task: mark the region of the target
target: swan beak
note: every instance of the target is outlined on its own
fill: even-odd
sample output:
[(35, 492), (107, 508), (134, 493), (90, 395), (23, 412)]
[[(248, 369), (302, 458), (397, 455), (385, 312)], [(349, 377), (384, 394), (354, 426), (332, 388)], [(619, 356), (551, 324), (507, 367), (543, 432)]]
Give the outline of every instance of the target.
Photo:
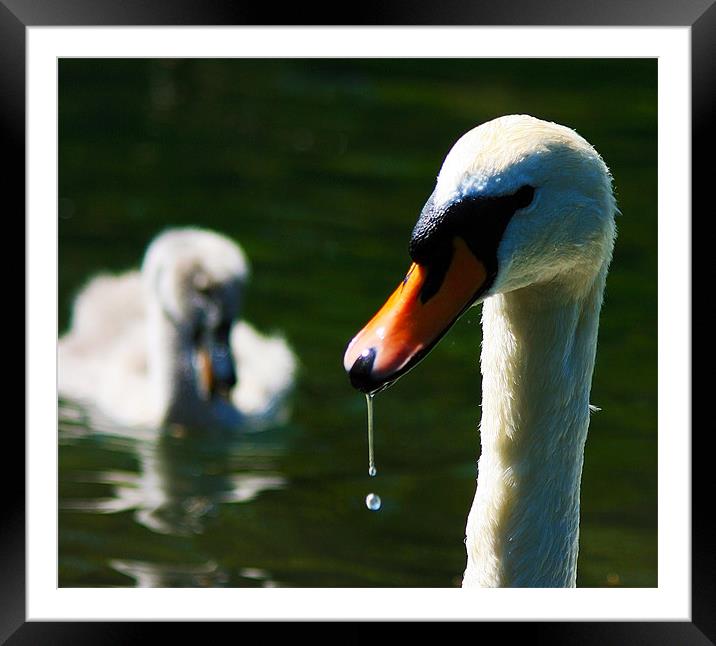
[(212, 342), (200, 346), (195, 350), (194, 365), (197, 388), (202, 399), (209, 400), (216, 394), (228, 399), (231, 391), (237, 382), (236, 373), (230, 346), (228, 344)]
[(216, 393), (227, 399), (230, 398), (231, 390), (237, 385), (237, 379), (234, 361), (231, 348), (227, 340), (226, 342), (215, 342), (212, 347), (211, 360), (213, 379), (213, 388), (212, 393)]
[(484, 289), (487, 283), (488, 272), (483, 262), (476, 258), (462, 239), (457, 237), (452, 240), (452, 254), (446, 267), (436, 269), (413, 263), (404, 279), (378, 312), (350, 342), (344, 356), (344, 367), (354, 387), (366, 393), (375, 393), (387, 387), (413, 367), (428, 353)]
[(196, 350), (195, 357), (195, 370), (197, 386), (200, 395), (203, 400), (209, 400), (214, 389), (215, 382), (210, 353), (204, 346)]

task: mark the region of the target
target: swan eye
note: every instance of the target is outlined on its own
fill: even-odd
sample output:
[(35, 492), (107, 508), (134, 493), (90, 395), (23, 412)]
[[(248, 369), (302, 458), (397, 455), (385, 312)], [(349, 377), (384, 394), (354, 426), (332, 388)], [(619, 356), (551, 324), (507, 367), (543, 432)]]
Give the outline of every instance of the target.
[(208, 286), (201, 288), (197, 288), (196, 292), (201, 302), (214, 300), (215, 293), (214, 288), (210, 286)]
[(419, 264), (430, 264), (446, 247), (450, 247), (452, 239), (459, 236), (464, 239), (478, 258), (484, 259), (484, 255), (494, 252), (509, 221), (517, 210), (527, 207), (534, 199), (535, 188), (526, 184), (513, 193), (499, 196), (471, 195), (463, 197), (447, 205), (437, 207), (434, 202), (434, 194), (429, 198), (416, 224), (411, 237), (409, 251), (412, 259)]
[(442, 206), (435, 206), (434, 194), (430, 197), (422, 211), (411, 236), (409, 252), (414, 262), (429, 269), (421, 294), (422, 301), (426, 302), (438, 291), (452, 259), (456, 237), (465, 242), (475, 258), (484, 264), (491, 282), (497, 271), (497, 250), (505, 230), (510, 220), (517, 211), (528, 206), (534, 198), (535, 188), (526, 184), (511, 194), (495, 196), (468, 195)]
[(516, 209), (520, 209), (525, 208), (531, 204), (534, 198), (535, 188), (529, 185), (525, 185), (518, 190), (513, 196), (514, 202)]

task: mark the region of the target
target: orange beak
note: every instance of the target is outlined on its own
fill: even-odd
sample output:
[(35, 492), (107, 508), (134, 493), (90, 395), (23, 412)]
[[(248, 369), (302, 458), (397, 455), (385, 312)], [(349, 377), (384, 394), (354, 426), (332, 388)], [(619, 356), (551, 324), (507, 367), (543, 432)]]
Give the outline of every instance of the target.
[(215, 378), (211, 358), (209, 352), (203, 348), (197, 351), (194, 358), (198, 389), (203, 399), (208, 400), (215, 387)]
[(488, 281), (488, 273), (484, 264), (476, 258), (462, 239), (456, 236), (453, 241), (452, 257), (438, 288), (425, 299), (424, 287), (430, 275), (430, 268), (413, 263), (404, 279), (378, 312), (350, 342), (344, 356), (344, 365), (354, 387), (364, 392), (375, 393), (388, 386), (418, 363), (432, 348), (485, 288)]

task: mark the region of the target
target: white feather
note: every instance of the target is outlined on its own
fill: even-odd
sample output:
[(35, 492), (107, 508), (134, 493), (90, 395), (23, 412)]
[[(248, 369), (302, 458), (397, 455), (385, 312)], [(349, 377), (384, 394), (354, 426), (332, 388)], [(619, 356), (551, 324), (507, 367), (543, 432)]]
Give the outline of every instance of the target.
[(229, 427), (273, 421), (284, 408), (295, 377), (296, 359), (282, 336), (264, 336), (244, 321), (235, 321), (231, 333), (231, 348), (239, 381), (228, 400), (216, 397), (206, 400), (197, 392), (195, 375), (191, 369), (190, 325), (194, 314), (192, 296), (195, 288), (210, 284), (220, 289), (223, 313), (232, 319), (239, 315), (241, 288), (249, 276), (248, 263), (241, 249), (226, 237), (200, 229), (175, 229), (158, 236), (147, 249), (141, 271), (95, 277), (77, 296), (73, 309), (71, 327), (58, 343), (58, 382), (60, 395), (84, 402), (121, 425), (151, 427), (174, 422), (192, 426)]
[(578, 548), (580, 483), (590, 411), (589, 399), (596, 347), (599, 313), (615, 235), (614, 216), (616, 210), (609, 171), (597, 152), (581, 137), (568, 128), (521, 114), (493, 120), (465, 134), (448, 154), (438, 177), (434, 198), (438, 205), (469, 195), (497, 196), (512, 193), (527, 184), (536, 188), (532, 204), (513, 215), (497, 250), (498, 274), (483, 304), (481, 456), (479, 460), (477, 489), (466, 528), (467, 567), (462, 585), (487, 587), (510, 586), (547, 587), (575, 585)]

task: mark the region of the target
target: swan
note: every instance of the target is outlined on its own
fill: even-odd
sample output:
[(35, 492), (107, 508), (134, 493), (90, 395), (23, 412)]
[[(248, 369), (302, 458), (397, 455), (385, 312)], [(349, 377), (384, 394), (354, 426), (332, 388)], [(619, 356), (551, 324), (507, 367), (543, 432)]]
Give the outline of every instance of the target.
[(285, 413), (285, 401), (293, 383), (297, 360), (286, 341), (281, 336), (266, 336), (244, 321), (238, 320), (244, 287), (250, 272), (246, 256), (237, 244), (216, 232), (195, 228), (169, 229), (155, 238), (147, 248), (140, 270), (132, 270), (118, 275), (97, 275), (83, 288), (74, 301), (70, 329), (58, 341), (58, 391), (61, 396), (85, 403), (109, 420), (124, 426), (157, 428), (163, 426), (227, 429), (265, 422)]
[(609, 169), (595, 149), (572, 129), (526, 115), (507, 115), (485, 123), (462, 135), (445, 158), (433, 192), (421, 212), (410, 239), (409, 252), (413, 262), (405, 278), (385, 304), (348, 345), (343, 363), (354, 387), (369, 394), (384, 389), (419, 363), (467, 308), (483, 302), (481, 363), (482, 387), (481, 447), (476, 492), (466, 525), (467, 562), (462, 584), (466, 587), (575, 587), (579, 528), (580, 483), (591, 408), (589, 398), (596, 351), (599, 316), (616, 233), (614, 218), (617, 211)]

